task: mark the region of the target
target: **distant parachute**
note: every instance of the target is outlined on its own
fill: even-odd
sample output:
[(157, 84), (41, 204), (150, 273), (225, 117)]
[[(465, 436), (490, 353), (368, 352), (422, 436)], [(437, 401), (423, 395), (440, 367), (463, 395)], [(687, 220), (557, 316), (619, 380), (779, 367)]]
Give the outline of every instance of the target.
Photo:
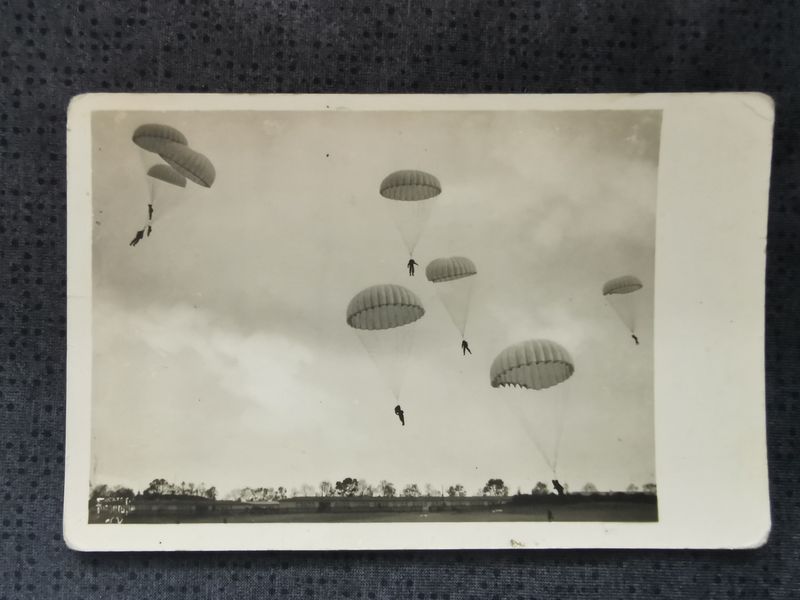
[(635, 292), (639, 291), (643, 286), (642, 282), (636, 277), (632, 275), (626, 275), (609, 280), (605, 283), (602, 291), (603, 295), (608, 301), (611, 306), (617, 313), (619, 317), (632, 334), (636, 334), (636, 321), (638, 305), (638, 296)]
[(215, 179), (215, 169), (212, 163), (206, 156), (193, 150), (187, 146), (174, 142), (164, 142), (158, 152), (162, 159), (170, 165), (176, 171), (199, 185), (206, 187), (211, 187)]
[(641, 282), (637, 277), (631, 275), (627, 275), (607, 281), (603, 287), (603, 295), (627, 294), (641, 289), (643, 286)]
[(425, 310), (419, 298), (410, 290), (400, 285), (386, 284), (372, 286), (363, 290), (354, 296), (347, 307), (346, 322), (354, 330), (391, 390), (396, 400), (399, 398), (407, 360), (412, 346), (414, 329), (413, 324), (425, 314)]
[(441, 193), (441, 184), (436, 177), (426, 172), (414, 170), (404, 170), (391, 173), (382, 182), (380, 186), (380, 195), (389, 200), (388, 207), (411, 257), (429, 217), (432, 206), (432, 199)]
[(165, 142), (176, 143), (187, 147), (188, 143), (187, 138), (178, 130), (170, 126), (159, 124), (146, 124), (137, 128), (134, 132), (132, 139), (137, 145), (148, 152), (159, 153), (163, 147)]
[(469, 309), (473, 284), (477, 270), (475, 265), (469, 258), (457, 256), (456, 257), (440, 258), (435, 259), (426, 266), (426, 276), (429, 281), (435, 284), (435, 289), (463, 338)]
[[(532, 339), (510, 346), (498, 354), (490, 367), (490, 384), (496, 388), (512, 387), (535, 391), (534, 396), (508, 398), (508, 402), (519, 411), (522, 422), (526, 424), (529, 434), (546, 463), (554, 474), (557, 470), (559, 453), (568, 396), (568, 387), (564, 384), (575, 372), (574, 361), (566, 349), (554, 341), (543, 339)], [(532, 404), (531, 409), (523, 405)]]

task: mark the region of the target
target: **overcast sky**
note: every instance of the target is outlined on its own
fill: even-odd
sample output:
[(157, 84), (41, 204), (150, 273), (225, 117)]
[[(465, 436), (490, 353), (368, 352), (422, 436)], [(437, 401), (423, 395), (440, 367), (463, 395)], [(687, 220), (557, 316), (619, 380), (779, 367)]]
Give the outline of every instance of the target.
[[(575, 490), (592, 481), (600, 489), (619, 489), (654, 481), (652, 312), (656, 191), (660, 113), (643, 111), (358, 113), (342, 112), (240, 112), (96, 113), (94, 117), (94, 312), (93, 483), (124, 484), (140, 490), (155, 478), (215, 485), (222, 493), (241, 486), (294, 487), (350, 477), (444, 487), (459, 482), (474, 493), (490, 478), (501, 477), (514, 492), (553, 478), (535, 443), (552, 448), (556, 408), (566, 401), (557, 475)], [(413, 346), (400, 397), (407, 423), (403, 428), (393, 412), (396, 398), (344, 317), (349, 298), (365, 287), (381, 283), (405, 284), (419, 296), (427, 312), (413, 327)], [(214, 187), (157, 188), (154, 233), (133, 249), (128, 243), (145, 221), (149, 190), (144, 171), (149, 157), (130, 141), (135, 127), (152, 121), (176, 127), (217, 166)], [(549, 338), (565, 346), (575, 361), (575, 376), (549, 392), (490, 388), (488, 367), (503, 347), (530, 338)], [(407, 251), (378, 190), (382, 178), (397, 169), (421, 169), (437, 175), (443, 185), (413, 256), (423, 266), (414, 279), (406, 274)], [(455, 255), (469, 256), (478, 267), (466, 332), (473, 354), (462, 357), (459, 334), (423, 269), (432, 258)], [(600, 294), (605, 280), (624, 274), (636, 274), (645, 284), (638, 297), (639, 347)]]

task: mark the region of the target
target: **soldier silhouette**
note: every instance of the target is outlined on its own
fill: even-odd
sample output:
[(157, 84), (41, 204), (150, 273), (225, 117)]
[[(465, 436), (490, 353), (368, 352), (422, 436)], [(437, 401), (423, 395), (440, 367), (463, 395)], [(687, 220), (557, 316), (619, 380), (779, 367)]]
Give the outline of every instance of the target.
[(133, 247), (135, 247), (143, 238), (144, 237), (145, 229), (142, 229), (137, 232), (134, 238), (130, 243), (129, 245)]
[(407, 265), (409, 272), (409, 276), (414, 276), (415, 274), (415, 266), (419, 266), (417, 262), (412, 258), (408, 261)]
[(405, 424), (404, 416), (404, 412), (402, 409), (400, 405), (397, 405), (394, 410), (395, 413), (399, 418), (403, 427)]
[(552, 482), (554, 488), (557, 492), (559, 496), (561, 496), (565, 495), (565, 490), (558, 480), (554, 479)]

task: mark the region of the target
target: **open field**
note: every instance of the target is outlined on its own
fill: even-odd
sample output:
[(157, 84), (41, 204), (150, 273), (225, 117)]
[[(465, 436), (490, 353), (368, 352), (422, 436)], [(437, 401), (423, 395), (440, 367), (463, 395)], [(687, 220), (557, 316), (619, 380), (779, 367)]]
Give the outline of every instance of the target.
[(246, 510), (188, 511), (134, 511), (124, 517), (124, 523), (139, 524), (218, 523), (320, 523), (342, 522), (365, 523), (414, 522), (533, 522), (537, 521), (584, 522), (653, 522), (658, 520), (657, 504), (654, 497), (649, 501), (634, 501), (608, 498), (550, 499), (544, 501), (521, 503), (508, 502), (491, 506), (468, 506), (444, 509), (430, 505), (427, 510), (395, 510), (350, 508), (346, 510), (328, 511), (285, 511), (254, 508)]

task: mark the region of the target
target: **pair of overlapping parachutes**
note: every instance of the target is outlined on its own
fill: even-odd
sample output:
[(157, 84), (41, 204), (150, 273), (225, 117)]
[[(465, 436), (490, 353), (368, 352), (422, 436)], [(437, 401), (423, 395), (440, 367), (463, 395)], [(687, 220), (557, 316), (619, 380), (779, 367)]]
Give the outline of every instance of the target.
[(216, 175), (215, 169), (211, 161), (204, 155), (190, 147), (186, 136), (175, 128), (162, 124), (145, 124), (138, 127), (133, 133), (132, 140), (138, 147), (149, 154), (157, 155), (163, 162), (158, 162), (147, 169), (146, 174), (148, 178), (150, 195), (148, 205), (147, 231), (148, 235), (155, 217), (159, 212), (155, 205), (162, 195), (162, 185), (186, 188), (187, 179), (202, 187), (210, 188), (214, 182)]

